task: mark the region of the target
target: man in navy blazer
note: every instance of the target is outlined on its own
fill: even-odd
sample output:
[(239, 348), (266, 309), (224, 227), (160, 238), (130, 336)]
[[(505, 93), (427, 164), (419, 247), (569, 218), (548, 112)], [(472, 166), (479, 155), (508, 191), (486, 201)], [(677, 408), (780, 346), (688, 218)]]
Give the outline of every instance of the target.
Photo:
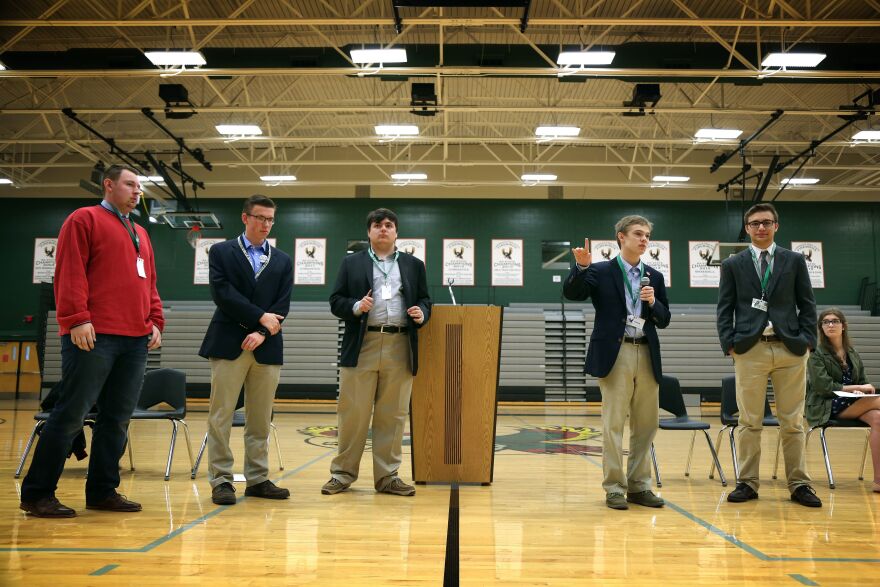
[(209, 279), (212, 297), (217, 307), (198, 354), (211, 360), (211, 396), (208, 420), (209, 479), (212, 487), (212, 501), (219, 505), (232, 505), (236, 503), (232, 469), (234, 461), (229, 442), (233, 414), (243, 385), (246, 410), (244, 473), (247, 485), (244, 495), (272, 499), (287, 499), (290, 491), (275, 486), (268, 478), (268, 440), (274, 400), (283, 360), (281, 322), (289, 311), (293, 275), (291, 258), (285, 253), (269, 245), (267, 237), (275, 221), (275, 203), (265, 196), (255, 195), (245, 201), (241, 218), (246, 230), (236, 238), (213, 245), (209, 251)]
[(369, 213), (366, 222), (370, 247), (344, 258), (330, 300), (331, 312), (345, 322), (340, 365), (340, 379), (338, 413), (338, 452), (331, 464), (331, 479), (322, 486), (322, 494), (331, 495), (345, 491), (358, 478), (360, 463), (372, 419), (373, 486), (379, 492), (405, 496), (415, 495), (415, 488), (398, 477), (402, 454), (402, 438), (409, 407), (413, 378), (418, 368), (418, 329), (429, 320), (432, 304), (428, 292), (424, 262), (396, 249), (398, 218), (392, 210), (380, 208)]
[[(650, 507), (662, 507), (665, 501), (651, 492), (650, 448), (659, 422), (659, 386), (662, 376), (659, 339), (656, 330), (669, 324), (670, 318), (663, 274), (640, 261), (649, 243), (652, 224), (644, 217), (632, 215), (618, 220), (615, 230), (621, 253), (612, 261), (592, 263), (592, 255), (587, 248), (572, 248), (576, 262), (563, 286), (564, 297), (578, 301), (591, 299), (596, 311), (584, 372), (598, 378), (602, 401), (604, 489), (606, 493), (606, 505), (613, 509), (628, 509), (628, 502)], [(622, 434), (628, 415), (630, 420), (630, 447), (626, 474), (623, 470)]]
[(748, 248), (722, 262), (717, 310), (717, 328), (722, 350), (734, 359), (740, 434), (738, 486), (726, 497), (729, 502), (745, 502), (758, 497), (762, 425), (768, 377), (772, 378), (788, 485), (792, 501), (808, 507), (821, 507), (821, 502), (810, 485), (810, 479), (805, 466), (805, 436), (803, 421), (806, 387), (806, 366), (810, 349), (816, 348), (816, 305), (804, 256), (776, 245), (774, 237), (778, 227), (778, 213), (771, 203), (757, 203), (744, 214), (744, 226), (752, 241)]

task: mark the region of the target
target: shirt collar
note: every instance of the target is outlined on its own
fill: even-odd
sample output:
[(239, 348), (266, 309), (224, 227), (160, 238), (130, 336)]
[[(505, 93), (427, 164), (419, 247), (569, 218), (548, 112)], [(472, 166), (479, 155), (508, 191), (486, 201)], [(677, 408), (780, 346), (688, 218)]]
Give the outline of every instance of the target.
[(260, 250), (264, 252), (266, 251), (266, 245), (268, 244), (268, 240), (265, 240), (262, 246), (258, 247), (254, 245), (249, 241), (244, 233), (241, 236), (246, 249), (252, 248)]
[(636, 265), (632, 265), (629, 263), (621, 256), (620, 259), (624, 266), (627, 272), (628, 273), (632, 272), (633, 269), (640, 269), (641, 265), (641, 261), (639, 261)]
[(753, 244), (750, 244), (750, 246), (754, 252), (757, 257), (760, 257), (760, 254), (766, 250), (771, 258), (775, 252), (776, 244), (774, 240), (767, 249), (763, 249), (759, 248)]
[[(109, 211), (113, 212), (114, 214), (118, 214), (118, 212), (110, 203), (105, 200), (102, 200), (100, 204), (103, 207)], [(130, 216), (126, 214), (121, 217), (127, 218)]]

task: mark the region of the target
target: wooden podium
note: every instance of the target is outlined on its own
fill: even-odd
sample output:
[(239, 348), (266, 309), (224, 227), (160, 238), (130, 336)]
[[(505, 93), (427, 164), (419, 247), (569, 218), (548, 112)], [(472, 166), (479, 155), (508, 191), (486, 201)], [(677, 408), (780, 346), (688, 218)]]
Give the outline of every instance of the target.
[(419, 333), (419, 372), (414, 380), (411, 404), (411, 420), (413, 477), (416, 482), (469, 482), (487, 484), (493, 481), (493, 472), (502, 308), (495, 306), (434, 306), (429, 322)]

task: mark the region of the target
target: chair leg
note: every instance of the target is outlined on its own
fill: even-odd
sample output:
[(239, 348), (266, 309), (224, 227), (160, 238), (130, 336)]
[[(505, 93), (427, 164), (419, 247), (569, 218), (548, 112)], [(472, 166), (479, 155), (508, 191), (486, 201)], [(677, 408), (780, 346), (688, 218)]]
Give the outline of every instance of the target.
[(824, 426), (819, 429), (823, 455), (830, 488), (834, 490), (835, 486), (827, 445)]
[(192, 469), (191, 475), (191, 479), (195, 479), (206, 447), (208, 436), (206, 432)]
[(172, 432), (168, 456), (165, 472), (164, 480), (167, 481), (170, 479), (170, 470), (173, 458), (176, 440), (178, 429), (178, 420), (170, 420), (172, 427)]
[(659, 470), (656, 457), (656, 453), (655, 448), (653, 443), (651, 443), (650, 450), (650, 454), (652, 461), (655, 474), (657, 488), (662, 488), (662, 481)]
[(864, 479), (864, 474), (866, 462), (866, 457), (869, 443), (869, 439), (871, 431), (869, 428), (866, 432), (865, 440), (863, 449), (863, 453), (861, 465), (860, 472), (858, 479), (862, 482)]
[(703, 430), (704, 435), (710, 450), (711, 455), (713, 459), (714, 465), (717, 468), (722, 486), (727, 487), (727, 481), (720, 464), (717, 453), (711, 441), (711, 438), (707, 430)]
[(276, 448), (278, 458), (279, 462), (279, 466), (280, 470), (284, 471), (284, 467), (279, 441), (278, 443), (277, 429), (274, 423), (270, 422), (270, 426), (272, 430)]
[(185, 438), (190, 462), (191, 466), (191, 471), (194, 466), (193, 454), (192, 449), (189, 431), (188, 424), (183, 420), (178, 420), (184, 427)]
[(31, 435), (26, 445), (17, 468), (14, 474), (14, 478), (19, 479), (29, 453), (34, 443), (36, 437), (40, 432), (45, 422), (44, 419), (36, 422)]
[[(729, 426), (723, 426), (719, 431), (715, 445), (715, 449), (716, 453), (720, 453), (720, 449), (722, 438), (724, 432)], [(715, 463), (713, 462), (710, 467), (709, 479), (714, 479)]]
[(736, 427), (730, 427), (729, 434), (729, 439), (731, 448), (734, 473), (735, 473), (736, 482), (739, 483), (740, 474), (738, 462), (738, 456), (736, 448), (735, 437), (735, 433)]
[(696, 433), (696, 430), (692, 431), (692, 436), (689, 449), (688, 456), (686, 464), (685, 477), (689, 477), (689, 474), (691, 463), (694, 446), (694, 442)]
[(781, 427), (777, 431), (777, 439), (775, 459), (773, 473), (772, 478), (777, 480), (777, 475), (778, 469), (779, 459), (781, 444)]

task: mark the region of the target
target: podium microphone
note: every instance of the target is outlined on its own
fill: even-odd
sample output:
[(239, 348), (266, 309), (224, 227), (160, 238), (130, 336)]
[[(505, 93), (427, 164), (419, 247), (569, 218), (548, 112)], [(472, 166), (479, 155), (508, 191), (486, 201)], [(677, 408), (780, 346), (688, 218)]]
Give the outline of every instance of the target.
[(454, 283), (454, 279), (452, 278), (448, 278), (447, 280), (448, 288), (452, 303), (453, 306), (457, 305), (454, 295), (453, 291), (452, 286)]

